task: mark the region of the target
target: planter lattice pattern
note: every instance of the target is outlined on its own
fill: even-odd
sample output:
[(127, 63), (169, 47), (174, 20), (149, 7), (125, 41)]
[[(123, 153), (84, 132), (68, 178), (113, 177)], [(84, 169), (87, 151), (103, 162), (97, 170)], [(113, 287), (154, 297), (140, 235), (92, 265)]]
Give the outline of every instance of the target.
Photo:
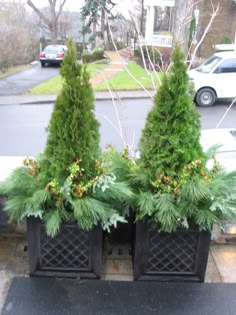
[(149, 256), (148, 263), (147, 272), (194, 272), (195, 263), (196, 255), (196, 249), (198, 241), (198, 234), (193, 232), (191, 233), (176, 233), (172, 234), (162, 233), (155, 233), (151, 232), (149, 242)]
[(32, 217), (27, 219), (27, 233), (28, 245), (29, 267), (29, 272), (31, 276), (65, 277), (74, 278), (95, 279), (100, 277), (101, 273), (102, 251), (102, 230), (100, 226), (97, 226), (90, 231), (84, 231), (80, 229), (78, 225), (68, 224), (62, 224), (59, 232), (56, 236), (52, 238), (46, 235), (44, 227), (41, 221), (38, 219)]
[(198, 229), (184, 230), (178, 230), (174, 233), (166, 233), (157, 231), (153, 231), (147, 222), (137, 222), (135, 226), (134, 259), (134, 280), (157, 281), (185, 281), (200, 282), (204, 281), (207, 263), (209, 249), (211, 236), (210, 232), (199, 231)]
[(60, 269), (72, 269), (89, 270), (89, 238), (88, 233), (82, 231), (76, 227), (66, 226), (65, 224), (62, 228), (59, 234), (55, 238), (51, 238), (47, 236), (42, 226), (41, 229), (41, 269), (47, 268)]

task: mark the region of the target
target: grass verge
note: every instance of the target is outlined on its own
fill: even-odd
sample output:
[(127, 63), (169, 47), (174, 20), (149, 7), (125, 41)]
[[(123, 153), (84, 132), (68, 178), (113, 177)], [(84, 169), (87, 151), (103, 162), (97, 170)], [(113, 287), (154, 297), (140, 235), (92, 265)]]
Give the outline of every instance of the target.
[[(62, 79), (60, 75), (57, 75), (51, 79), (42, 83), (31, 89), (30, 94), (29, 92), (30, 95), (41, 94), (46, 94), (44, 95), (51, 94), (57, 94), (61, 91), (62, 85)], [(105, 64), (99, 63), (92, 63), (87, 66), (88, 72), (89, 72), (91, 77), (95, 75), (105, 67)]]
[(29, 65), (24, 65), (14, 66), (9, 68), (5, 71), (1, 72), (3, 71), (0, 71), (0, 78), (2, 78), (15, 73), (27, 70), (31, 68), (31, 65), (27, 64)]
[[(153, 79), (155, 87), (159, 86), (159, 82), (157, 77), (155, 73), (153, 71), (149, 74), (140, 66), (133, 61), (130, 61), (127, 67), (129, 71), (138, 81), (142, 83), (143, 86), (147, 89), (154, 89), (152, 81), (152, 77)], [(125, 70), (108, 80), (110, 86), (112, 90), (117, 90), (115, 91), (124, 90), (139, 90), (143, 88), (130, 76), (130, 74)], [(103, 91), (107, 90), (107, 86), (105, 82), (95, 87), (96, 92), (97, 91)]]
[[(129, 75), (129, 73), (125, 70), (118, 74), (108, 80), (109, 85), (111, 89), (116, 91), (123, 90), (139, 90), (143, 88)], [(153, 78), (154, 85), (157, 87), (159, 86), (159, 82), (157, 77), (155, 73), (151, 71), (151, 75), (147, 73), (144, 69), (133, 61), (130, 61), (127, 66), (128, 69), (137, 80), (141, 82), (143, 86), (147, 89), (154, 89), (152, 81)], [(40, 94), (58, 94), (62, 87), (62, 80), (60, 75), (59, 75), (31, 89), (30, 93), (31, 95)], [(106, 66), (105, 64), (93, 63), (86, 66), (92, 78), (94, 76)], [(105, 82), (94, 87), (95, 91), (107, 91), (107, 86)], [(160, 75), (160, 79), (162, 74), (157, 74)]]

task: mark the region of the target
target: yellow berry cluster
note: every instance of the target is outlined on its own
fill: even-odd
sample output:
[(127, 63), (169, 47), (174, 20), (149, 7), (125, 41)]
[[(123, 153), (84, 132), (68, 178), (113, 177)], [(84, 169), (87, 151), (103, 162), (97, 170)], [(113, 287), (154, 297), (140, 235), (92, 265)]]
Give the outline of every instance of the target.
[(28, 157), (23, 160), (23, 164), (27, 169), (27, 171), (30, 175), (35, 176), (38, 172), (40, 167), (39, 166), (38, 162), (35, 160), (31, 158), (28, 158)]

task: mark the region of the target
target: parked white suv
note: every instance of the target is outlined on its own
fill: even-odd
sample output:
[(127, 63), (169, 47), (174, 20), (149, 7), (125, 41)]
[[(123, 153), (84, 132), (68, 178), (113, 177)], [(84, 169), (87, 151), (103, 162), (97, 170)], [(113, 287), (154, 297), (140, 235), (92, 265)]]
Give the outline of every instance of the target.
[(199, 67), (188, 72), (190, 80), (194, 83), (195, 97), (194, 98), (198, 106), (212, 106), (215, 102), (217, 98), (236, 98), (236, 51), (228, 51), (226, 52), (222, 52), (216, 53), (204, 63)]

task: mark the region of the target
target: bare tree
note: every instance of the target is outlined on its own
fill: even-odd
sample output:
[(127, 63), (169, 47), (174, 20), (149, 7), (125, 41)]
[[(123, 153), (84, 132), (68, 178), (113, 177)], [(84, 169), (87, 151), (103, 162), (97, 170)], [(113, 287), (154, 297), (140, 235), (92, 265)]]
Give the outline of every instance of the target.
[(21, 1), (8, 2), (4, 1), (0, 1), (0, 12), (1, 16), (0, 23), (0, 48), (1, 52), (0, 57), (0, 71), (5, 71), (8, 67), (21, 64), (30, 62), (30, 61), (34, 60), (37, 55), (38, 51), (38, 44), (37, 33), (32, 20), (24, 5)]
[(46, 17), (43, 13), (31, 0), (27, 0), (27, 4), (32, 8), (42, 21), (42, 22), (46, 24), (50, 32), (51, 36), (51, 43), (54, 44), (57, 42), (58, 28), (58, 20), (62, 12), (64, 6), (67, 0), (57, 1), (59, 0), (48, 0), (50, 11), (50, 17)]
[(188, 42), (189, 36), (190, 26), (193, 16), (193, 11), (196, 4), (200, 0), (179, 0), (175, 2), (175, 8), (174, 29), (173, 29), (175, 36), (175, 40), (181, 44), (183, 51), (187, 52), (188, 48)]
[[(138, 0), (134, 3), (132, 0), (132, 6), (133, 6), (132, 10), (127, 11), (129, 12), (130, 20), (132, 22), (134, 31), (140, 33), (143, 37), (145, 34), (144, 35), (145, 24), (146, 20), (145, 19), (144, 0)], [(137, 29), (138, 27), (138, 31)]]

